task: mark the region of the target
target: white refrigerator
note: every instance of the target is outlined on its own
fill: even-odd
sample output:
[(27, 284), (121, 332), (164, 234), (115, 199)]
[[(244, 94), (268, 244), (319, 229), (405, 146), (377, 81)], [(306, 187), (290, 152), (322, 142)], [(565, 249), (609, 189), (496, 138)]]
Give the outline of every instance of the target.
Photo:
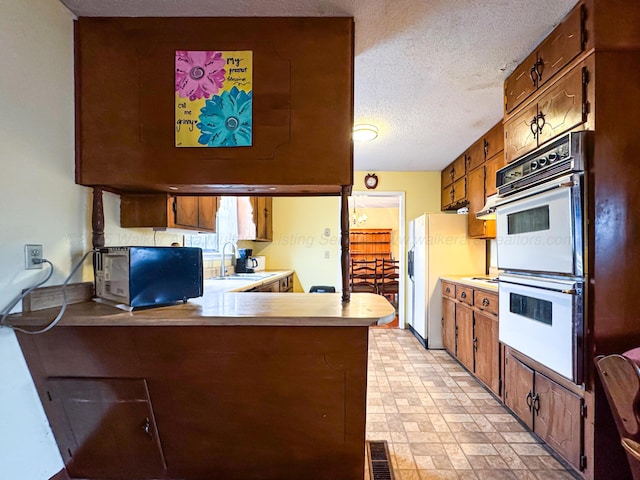
[(443, 349), (442, 328), (442, 290), (440, 277), (448, 275), (484, 275), (486, 268), (486, 240), (467, 239), (467, 214), (430, 213), (422, 215), (409, 222), (408, 276), (409, 274), (407, 313), (406, 318), (410, 329), (426, 349)]

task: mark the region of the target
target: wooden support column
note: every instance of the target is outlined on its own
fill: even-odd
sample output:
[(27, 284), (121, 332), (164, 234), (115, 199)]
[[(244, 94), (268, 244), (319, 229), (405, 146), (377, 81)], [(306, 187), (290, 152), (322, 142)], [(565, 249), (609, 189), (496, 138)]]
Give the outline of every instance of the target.
[(349, 222), (348, 199), (351, 190), (351, 186), (346, 186), (342, 185), (341, 202), (341, 260), (342, 282), (343, 302), (350, 302), (350, 297), (349, 266), (350, 261)]
[(103, 247), (105, 246), (104, 227), (103, 189), (100, 187), (94, 187), (93, 190), (92, 215), (92, 246), (94, 249)]

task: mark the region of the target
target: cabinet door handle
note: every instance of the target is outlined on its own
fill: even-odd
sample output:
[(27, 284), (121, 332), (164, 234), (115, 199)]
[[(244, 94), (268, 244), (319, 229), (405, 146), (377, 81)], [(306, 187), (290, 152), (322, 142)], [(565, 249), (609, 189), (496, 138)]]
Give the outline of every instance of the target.
[(488, 149), (489, 145), (486, 139), (486, 138), (483, 140), (484, 144), (484, 157), (486, 161), (488, 154)]
[(467, 295), (466, 296), (466, 292), (462, 292), (460, 296), (461, 296), (462, 299), (466, 299)]
[(535, 63), (534, 66), (531, 67), (530, 72), (530, 78), (534, 87), (537, 87), (538, 85), (538, 80), (536, 68)]
[(543, 60), (539, 57), (533, 67), (534, 68), (537, 79), (536, 84), (536, 86), (538, 86), (542, 80), (542, 68), (544, 64)]
[(487, 306), (489, 306), (490, 302), (488, 298), (484, 298), (482, 301), (482, 305), (486, 307)]
[(540, 111), (536, 117), (536, 125), (539, 133), (543, 133), (542, 132), (543, 129), (546, 124), (545, 115), (541, 112)]
[(538, 116), (534, 116), (529, 125), (530, 125), (530, 131), (532, 132), (534, 139), (537, 139), (538, 132), (537, 117)]
[(143, 423), (142, 428), (146, 435), (151, 439), (153, 438), (153, 434), (152, 434), (150, 421), (149, 417), (146, 417), (144, 422)]
[(446, 293), (450, 293), (450, 289), (448, 286), (445, 290)]
[(475, 338), (473, 340), (473, 348), (476, 353), (478, 349), (478, 340), (479, 339)]
[(532, 391), (529, 391), (526, 397), (526, 401), (529, 411), (533, 410), (532, 409), (533, 401), (533, 396)]
[(540, 398), (538, 393), (537, 392), (533, 398), (533, 409), (537, 415), (539, 414), (540, 406)]

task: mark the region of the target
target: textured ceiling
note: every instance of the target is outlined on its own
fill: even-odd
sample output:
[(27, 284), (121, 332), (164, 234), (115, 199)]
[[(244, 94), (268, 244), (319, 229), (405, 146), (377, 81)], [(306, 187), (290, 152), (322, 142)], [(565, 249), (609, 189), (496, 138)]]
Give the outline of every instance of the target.
[(77, 16), (354, 16), (356, 24), (355, 93), (355, 123), (373, 123), (380, 128), (379, 138), (371, 142), (354, 144), (354, 169), (368, 171), (403, 171), (440, 170), (501, 119), (503, 81), (519, 62), (546, 36), (578, 0), (377, 0), (60, 0)]

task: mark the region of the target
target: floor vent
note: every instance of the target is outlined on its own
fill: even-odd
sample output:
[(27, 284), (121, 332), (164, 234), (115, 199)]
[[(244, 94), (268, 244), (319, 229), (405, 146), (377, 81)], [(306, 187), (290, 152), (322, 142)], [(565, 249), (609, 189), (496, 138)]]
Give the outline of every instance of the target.
[(378, 441), (367, 441), (367, 455), (369, 463), (370, 479), (373, 480), (394, 480), (394, 476), (389, 454), (388, 445), (386, 440), (380, 440)]

